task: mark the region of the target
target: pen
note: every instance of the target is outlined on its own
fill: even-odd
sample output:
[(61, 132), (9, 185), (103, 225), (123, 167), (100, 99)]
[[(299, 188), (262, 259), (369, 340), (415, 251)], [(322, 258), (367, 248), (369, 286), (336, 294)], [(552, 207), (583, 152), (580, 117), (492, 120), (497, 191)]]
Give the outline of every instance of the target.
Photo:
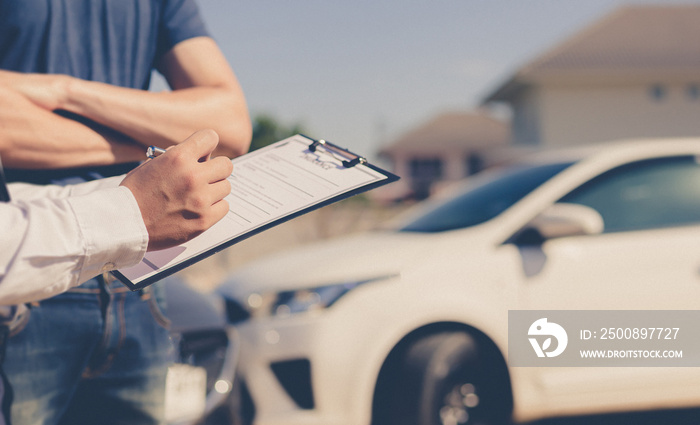
[(161, 148), (154, 146), (149, 146), (146, 151), (146, 154), (147, 158), (151, 159), (156, 157), (166, 152), (166, 149)]

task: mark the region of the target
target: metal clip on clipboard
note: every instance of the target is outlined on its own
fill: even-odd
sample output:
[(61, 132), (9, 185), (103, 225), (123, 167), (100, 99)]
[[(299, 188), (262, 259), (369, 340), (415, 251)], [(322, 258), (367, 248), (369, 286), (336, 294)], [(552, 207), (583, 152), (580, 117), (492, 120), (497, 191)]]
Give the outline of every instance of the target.
[(308, 147), (309, 151), (316, 153), (317, 147), (321, 146), (331, 155), (340, 161), (345, 168), (351, 168), (358, 164), (366, 164), (367, 162), (366, 158), (360, 156), (348, 151), (322, 139), (318, 140), (314, 140)]

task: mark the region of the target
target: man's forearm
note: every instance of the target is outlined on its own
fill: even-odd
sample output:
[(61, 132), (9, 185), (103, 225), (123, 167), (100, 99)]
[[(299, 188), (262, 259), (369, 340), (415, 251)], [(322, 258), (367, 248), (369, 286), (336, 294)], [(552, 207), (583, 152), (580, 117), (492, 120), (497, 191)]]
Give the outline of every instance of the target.
[(215, 42), (209, 37), (196, 37), (179, 43), (163, 56), (159, 67), (173, 90), (157, 93), (84, 80), (64, 75), (24, 74), (0, 70), (0, 87), (5, 86), (16, 90), (37, 106), (47, 111), (64, 110), (77, 114), (106, 127), (114, 130), (143, 145), (156, 145), (167, 146), (176, 144), (198, 130), (209, 127), (218, 133), (220, 141), (216, 154), (232, 157), (245, 153), (249, 147), (252, 130), (244, 96), (236, 78)]
[(230, 157), (237, 156), (247, 151), (250, 140), (250, 124), (245, 103), (236, 101), (241, 97), (236, 92), (235, 88), (225, 87), (194, 87), (178, 90), (157, 93), (119, 87), (96, 82), (74, 79), (68, 85), (66, 100), (60, 107), (123, 133), (145, 145), (169, 146), (178, 143), (200, 128), (212, 128), (218, 133), (221, 140), (219, 152)]
[(129, 141), (127, 137), (106, 129), (102, 131), (61, 116), (40, 107), (13, 90), (0, 86), (0, 152), (5, 166), (20, 168), (51, 168), (74, 167), (99, 164), (103, 165), (124, 162), (143, 160), (143, 150), (140, 146)]

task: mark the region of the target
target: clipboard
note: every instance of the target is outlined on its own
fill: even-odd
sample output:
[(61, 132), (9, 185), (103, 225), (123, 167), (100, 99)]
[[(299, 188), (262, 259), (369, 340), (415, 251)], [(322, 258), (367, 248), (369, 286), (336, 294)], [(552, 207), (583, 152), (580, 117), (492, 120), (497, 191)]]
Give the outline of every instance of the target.
[(139, 290), (252, 236), (304, 214), (363, 192), (397, 181), (399, 177), (370, 163), (363, 157), (324, 140), (318, 140), (299, 134), (233, 159), (233, 172), (229, 178), (233, 190), (226, 199), (229, 204), (229, 212), (226, 217), (202, 234), (179, 246), (160, 251), (148, 252), (140, 264), (131, 268), (110, 272), (132, 291)]

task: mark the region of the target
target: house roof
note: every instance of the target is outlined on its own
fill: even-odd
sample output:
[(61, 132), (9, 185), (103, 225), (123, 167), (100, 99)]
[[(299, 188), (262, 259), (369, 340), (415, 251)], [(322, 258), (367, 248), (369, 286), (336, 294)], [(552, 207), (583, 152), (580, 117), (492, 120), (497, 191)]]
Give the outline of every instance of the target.
[(379, 153), (390, 156), (397, 153), (426, 154), (435, 152), (456, 151), (462, 152), (472, 150), (504, 145), (509, 141), (509, 126), (504, 122), (481, 112), (464, 113), (460, 112), (453, 112), (440, 115), (428, 122), (402, 135), (388, 146), (382, 149)]
[(516, 91), (532, 83), (564, 81), (584, 81), (588, 79), (621, 79), (690, 78), (697, 79), (700, 71), (700, 5), (673, 5), (669, 6), (627, 6), (620, 8), (559, 44), (519, 69), (512, 77), (488, 96), (483, 102), (508, 100)]

